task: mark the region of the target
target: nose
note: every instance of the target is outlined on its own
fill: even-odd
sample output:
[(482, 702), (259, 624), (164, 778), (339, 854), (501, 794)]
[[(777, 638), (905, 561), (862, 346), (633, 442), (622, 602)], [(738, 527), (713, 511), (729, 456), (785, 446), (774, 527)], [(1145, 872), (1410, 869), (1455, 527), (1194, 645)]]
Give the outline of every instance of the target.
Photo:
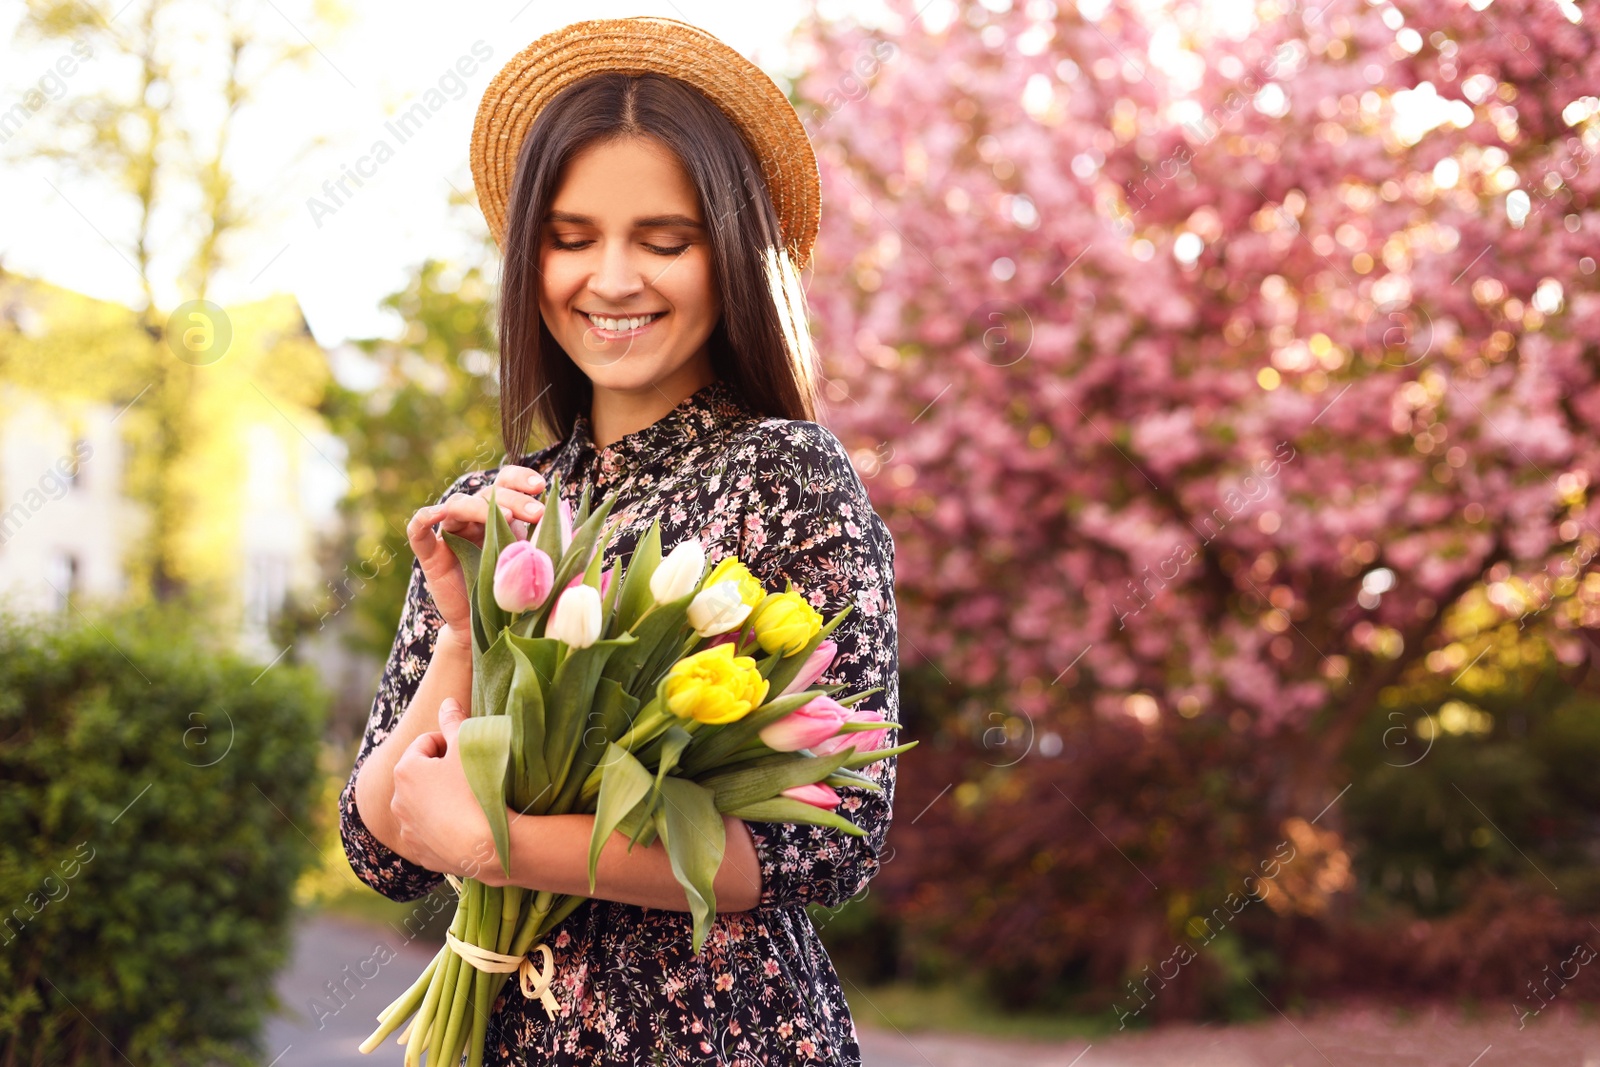
[(604, 245), (599, 266), (589, 280), (588, 289), (599, 299), (612, 306), (621, 306), (629, 297), (644, 288), (642, 271), (633, 256), (629, 242), (607, 241)]

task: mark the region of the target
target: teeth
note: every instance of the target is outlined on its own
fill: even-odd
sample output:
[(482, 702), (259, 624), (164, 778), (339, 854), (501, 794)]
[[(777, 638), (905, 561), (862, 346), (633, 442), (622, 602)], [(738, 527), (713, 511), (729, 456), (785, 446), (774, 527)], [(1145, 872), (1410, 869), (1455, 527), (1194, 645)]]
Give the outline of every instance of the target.
[(598, 317), (591, 315), (585, 315), (598, 328), (614, 332), (635, 329), (659, 317), (659, 314), (647, 316), (619, 319)]

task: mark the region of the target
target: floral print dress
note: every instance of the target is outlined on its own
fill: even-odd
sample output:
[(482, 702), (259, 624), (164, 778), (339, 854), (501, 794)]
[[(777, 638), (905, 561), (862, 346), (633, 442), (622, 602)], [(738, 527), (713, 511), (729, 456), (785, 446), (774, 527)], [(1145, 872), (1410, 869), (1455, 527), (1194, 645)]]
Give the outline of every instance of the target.
[[(715, 1064), (730, 1067), (801, 1064), (859, 1065), (856, 1030), (836, 972), (805, 908), (809, 902), (833, 909), (863, 890), (878, 869), (891, 819), (897, 756), (862, 767), (883, 788), (842, 787), (839, 813), (867, 832), (863, 838), (811, 825), (749, 822), (762, 876), (759, 906), (746, 912), (719, 912), (699, 955), (692, 954), (690, 913), (595, 899), (580, 906), (545, 939), (554, 952), (559, 1017), (552, 1019), (508, 979), (488, 1025), (486, 1065)], [(605, 551), (605, 565), (626, 556), (659, 515), (664, 552), (690, 536), (702, 542), (710, 566), (730, 554), (741, 560), (769, 591), (782, 591), (789, 578), (826, 620), (852, 602), (855, 610), (830, 634), (838, 646), (837, 659), (818, 684), (844, 683), (846, 692), (883, 687), (859, 704), (899, 723), (894, 544), (837, 437), (817, 423), (754, 415), (729, 384), (719, 379), (684, 400), (659, 421), (596, 450), (588, 416), (579, 416), (569, 437), (520, 461), (547, 477), (560, 474), (560, 493), (575, 508), (587, 485), (595, 502), (615, 491), (622, 520)], [(441, 620), (414, 559), (408, 597), (350, 780), (339, 797), (342, 841), (356, 876), (389, 899), (411, 901), (440, 886), (443, 877), (400, 856), (372, 837), (354, 803), (354, 781), (363, 761), (403, 715), (431, 658)], [(498, 468), (463, 475), (444, 494), (470, 493), (492, 483)], [(899, 744), (896, 728), (883, 744)]]

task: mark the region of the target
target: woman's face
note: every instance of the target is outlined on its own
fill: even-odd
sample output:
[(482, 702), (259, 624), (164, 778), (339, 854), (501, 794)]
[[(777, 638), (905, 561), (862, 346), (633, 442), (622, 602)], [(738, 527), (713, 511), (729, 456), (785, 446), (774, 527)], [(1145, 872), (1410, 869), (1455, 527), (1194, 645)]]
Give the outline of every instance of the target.
[[(598, 389), (635, 393), (654, 388), (686, 395), (712, 379), (707, 342), (722, 312), (715, 281), (708, 232), (694, 185), (674, 155), (654, 140), (632, 137), (588, 147), (570, 160), (540, 232), (540, 312), (550, 333)], [(617, 320), (651, 319), (643, 324)]]

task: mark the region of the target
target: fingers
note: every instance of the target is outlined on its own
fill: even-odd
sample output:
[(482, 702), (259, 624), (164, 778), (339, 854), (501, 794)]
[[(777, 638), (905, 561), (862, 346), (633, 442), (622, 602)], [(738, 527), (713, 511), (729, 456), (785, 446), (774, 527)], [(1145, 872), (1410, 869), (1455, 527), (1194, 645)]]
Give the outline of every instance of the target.
[(468, 716), (467, 712), (455, 698), (449, 696), (442, 703), (438, 713), (439, 727), (447, 745), (453, 744), (462, 722)]
[(445, 509), (439, 504), (418, 509), (407, 524), (407, 535), (408, 541), (418, 559), (426, 563), (441, 549), (448, 550), (442, 538), (435, 535), (431, 527), (444, 517)]
[(444, 539), (429, 529), (437, 524), (440, 534), (447, 532), (460, 536), (476, 544), (482, 545), (491, 497), (518, 536), (525, 537), (528, 527), (543, 517), (544, 504), (533, 497), (547, 487), (544, 477), (530, 467), (507, 465), (500, 468), (493, 483), (472, 493), (454, 493), (440, 503), (419, 509), (408, 524), (407, 535), (414, 553), (425, 562), (439, 551), (450, 551)]
[[(442, 503), (423, 510), (431, 514), (431, 521), (439, 524), (441, 534), (447, 532), (464, 538), (482, 547), (487, 519), (488, 501), (480, 492), (473, 494), (453, 494)], [(514, 514), (508, 507), (502, 506), (502, 513), (508, 522), (513, 520)]]
[(479, 491), (478, 495), (502, 505), (508, 521), (514, 524), (519, 520), (529, 523), (538, 521), (544, 510), (543, 502), (533, 500), (534, 495), (542, 493), (547, 486), (543, 476), (531, 468), (513, 464), (506, 464), (498, 469), (493, 484)]
[(508, 521), (519, 519), (532, 522), (537, 520), (543, 513), (544, 505), (533, 497), (497, 480), (493, 485), (483, 487), (472, 495), (485, 501), (484, 516), (487, 517), (487, 502), (491, 497), (500, 506)]
[(499, 467), (494, 484), (526, 494), (537, 494), (542, 492), (547, 485), (543, 476), (531, 468), (510, 464)]
[(447, 737), (440, 731), (431, 731), (418, 736), (406, 749), (397, 763), (396, 770), (399, 771), (399, 763), (408, 759), (427, 758), (443, 758), (448, 750)]
[(519, 521), (536, 522), (543, 512), (543, 504), (523, 494), (498, 486), (487, 486), (474, 493), (453, 494), (440, 504), (421, 510), (432, 513), (427, 523), (439, 522), (443, 531), (466, 537), (476, 542), (481, 542), (483, 530), (487, 522), (490, 492), (494, 493), (502, 514), (508, 522)]

